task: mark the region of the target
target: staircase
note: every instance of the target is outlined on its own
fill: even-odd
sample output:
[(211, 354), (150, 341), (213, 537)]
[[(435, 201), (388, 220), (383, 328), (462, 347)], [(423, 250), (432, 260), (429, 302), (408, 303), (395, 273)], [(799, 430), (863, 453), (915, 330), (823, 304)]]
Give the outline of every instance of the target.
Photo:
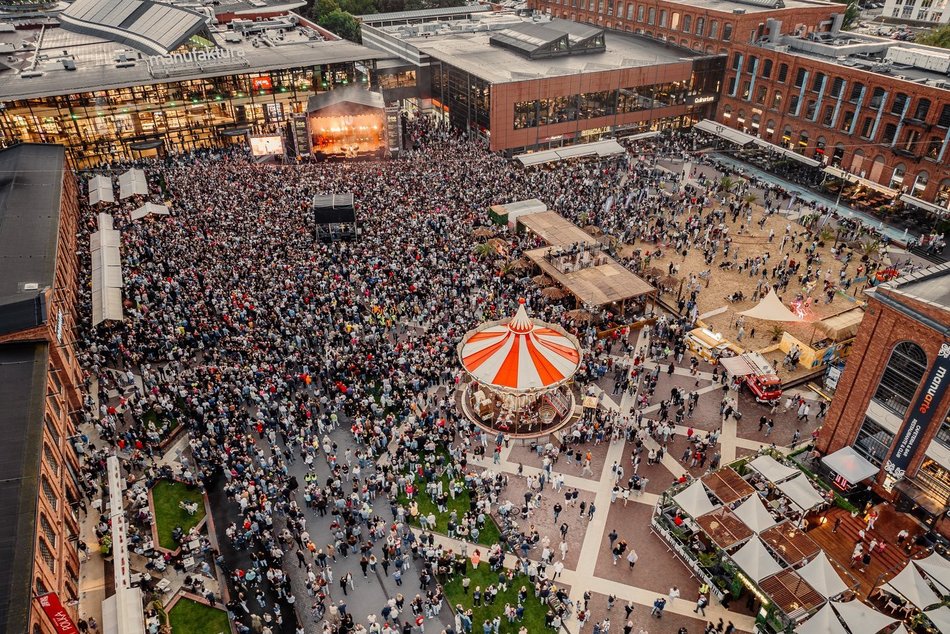
[[(867, 571), (869, 574), (876, 570), (874, 577), (883, 572), (892, 571), (896, 572), (901, 569), (908, 558), (901, 548), (894, 543), (885, 540), (886, 546), (883, 554), (876, 549), (872, 554), (872, 561)], [(866, 526), (862, 514), (852, 518), (849, 512), (842, 511), (841, 516), (842, 520), (836, 535), (839, 539), (845, 537), (852, 548), (859, 538), (859, 531)], [(865, 546), (875, 537), (880, 542), (884, 537), (876, 530), (866, 532), (865, 539)], [(858, 565), (852, 572), (857, 572)]]
[(942, 254), (944, 253), (936, 254), (927, 252), (925, 247), (919, 246), (914, 246), (908, 250), (912, 254), (934, 264), (943, 264), (949, 260)]

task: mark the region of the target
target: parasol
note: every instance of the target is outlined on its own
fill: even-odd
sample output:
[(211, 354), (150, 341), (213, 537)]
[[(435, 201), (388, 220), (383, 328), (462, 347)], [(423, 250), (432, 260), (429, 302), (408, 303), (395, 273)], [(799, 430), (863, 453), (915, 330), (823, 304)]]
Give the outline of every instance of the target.
[(567, 296), (566, 292), (559, 288), (551, 286), (546, 288), (542, 289), (541, 294), (546, 298), (552, 300), (558, 300), (562, 299)]

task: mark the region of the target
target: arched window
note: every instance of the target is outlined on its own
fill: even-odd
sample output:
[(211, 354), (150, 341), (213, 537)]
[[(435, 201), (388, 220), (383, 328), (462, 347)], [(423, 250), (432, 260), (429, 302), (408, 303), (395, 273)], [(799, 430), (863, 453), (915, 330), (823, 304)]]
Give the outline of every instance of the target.
[(919, 197), (922, 196), (929, 182), (929, 173), (926, 171), (920, 171), (914, 181), (912, 195)]
[(633, 18), (634, 5), (631, 1), (631, 3), (627, 5), (626, 14), (626, 19), (628, 20), (632, 20)]
[(763, 62), (762, 73), (762, 77), (766, 78), (770, 78), (772, 73), (773, 65), (773, 61), (770, 59), (764, 59)]
[(840, 167), (842, 161), (845, 154), (845, 148), (843, 144), (837, 143), (831, 158), (831, 165), (835, 167)]
[(797, 152), (803, 154), (809, 143), (809, 136), (806, 130), (801, 131), (798, 143), (798, 147), (796, 149)]
[(745, 112), (743, 109), (739, 109), (737, 113), (737, 120), (736, 118), (737, 123), (740, 127), (744, 127), (746, 120), (745, 116)]
[(894, 348), (874, 395), (873, 400), (894, 413), (903, 417), (924, 376), (928, 364), (926, 355), (923, 349), (915, 343), (908, 341), (899, 342)]
[(698, 17), (696, 23), (695, 34), (700, 37), (704, 36), (705, 26), (705, 18), (701, 17)]
[(787, 148), (791, 148), (792, 144), (792, 130), (791, 126), (785, 126), (782, 134), (781, 145)]
[(665, 28), (667, 27), (668, 14), (666, 9), (661, 9), (660, 11), (659, 26)]
[(732, 110), (731, 106), (727, 105), (725, 105), (723, 111), (723, 118), (728, 120), (731, 119), (732, 115)]
[(885, 166), (885, 159), (882, 155), (878, 155), (874, 160), (871, 167), (870, 174), (868, 178), (876, 182), (880, 182), (881, 175), (883, 174)]
[(759, 134), (760, 126), (760, 114), (753, 114), (751, 120), (751, 124), (750, 126), (752, 130), (752, 134), (757, 135)]
[(767, 137), (771, 137), (775, 131), (775, 121), (771, 119), (766, 122), (766, 127), (765, 132)]
[(864, 171), (863, 167), (865, 162), (865, 152), (861, 149), (857, 149), (854, 153), (850, 171), (859, 176), (864, 176)]
[(936, 200), (939, 205), (945, 208), (950, 208), (950, 179), (944, 179), (940, 184), (937, 194)]
[(819, 160), (823, 159), (825, 155), (826, 141), (825, 137), (820, 136), (816, 139), (815, 148), (815, 158)]
[(918, 100), (917, 106), (915, 110), (913, 118), (920, 121), (925, 121), (929, 112), (931, 105), (931, 100), (924, 98)]

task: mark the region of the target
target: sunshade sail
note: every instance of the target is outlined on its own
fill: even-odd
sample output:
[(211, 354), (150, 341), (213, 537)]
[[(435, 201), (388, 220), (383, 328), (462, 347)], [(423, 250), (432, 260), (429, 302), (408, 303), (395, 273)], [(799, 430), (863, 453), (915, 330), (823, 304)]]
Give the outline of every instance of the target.
[(924, 612), (924, 614), (937, 628), (941, 632), (950, 632), (950, 607), (944, 606), (936, 609)]
[(799, 575), (817, 591), (827, 598), (834, 597), (846, 591), (849, 587), (837, 572), (824, 552), (820, 552), (813, 560), (798, 570)]
[(824, 502), (824, 498), (818, 493), (810, 483), (807, 477), (803, 475), (799, 475), (784, 482), (778, 485), (779, 490), (797, 506), (804, 511), (808, 511)]
[(131, 219), (135, 221), (150, 215), (168, 215), (170, 212), (167, 206), (148, 202), (146, 203), (131, 213)]
[(741, 519), (746, 526), (756, 533), (760, 533), (765, 530), (776, 524), (776, 521), (765, 507), (758, 495), (753, 495), (748, 498), (734, 510), (734, 514)]
[(832, 601), (831, 604), (849, 630), (855, 634), (875, 634), (884, 628), (889, 626), (900, 619), (888, 616), (873, 609), (860, 601), (856, 599), (845, 603)]
[(696, 518), (709, 512), (718, 507), (710, 501), (706, 490), (702, 482), (697, 480), (673, 498), (674, 502), (690, 517)]
[(772, 289), (757, 305), (750, 309), (738, 313), (753, 318), (771, 321), (794, 322), (800, 322), (804, 319), (785, 306)]
[(144, 170), (133, 168), (119, 176), (120, 195), (120, 199), (124, 199), (136, 195), (148, 195), (148, 185)]
[(887, 589), (895, 591), (921, 610), (941, 603), (941, 599), (930, 587), (918, 569), (909, 562), (900, 572), (885, 585)]
[(580, 346), (576, 339), (557, 326), (535, 321), (528, 316), (522, 299), (517, 312), (511, 320), (488, 322), (467, 334), (459, 345), (458, 350), (463, 367), (477, 382), (512, 392), (523, 392), (551, 388), (568, 380), (578, 369), (581, 357)]
[(775, 560), (758, 537), (754, 537), (730, 556), (747, 576), (758, 582), (765, 578), (783, 570), (782, 566)]
[(798, 469), (787, 466), (780, 463), (769, 455), (763, 455), (756, 458), (747, 465), (754, 469), (771, 482), (776, 483), (781, 482), (802, 472)]
[(107, 176), (97, 175), (90, 179), (88, 184), (89, 190), (89, 201), (92, 206), (100, 202), (106, 202), (110, 203), (114, 202), (114, 192), (111, 178)]
[(931, 579), (936, 583), (945, 588), (947, 593), (950, 594), (950, 562), (939, 554), (935, 552), (923, 559), (912, 561), (917, 567)]
[(848, 634), (848, 633), (829, 604), (826, 604), (806, 621), (798, 625), (795, 629), (796, 634)]
[(833, 453), (822, 458), (822, 462), (828, 467), (847, 480), (852, 483), (857, 483), (878, 473), (879, 468), (868, 461), (850, 446), (846, 446)]

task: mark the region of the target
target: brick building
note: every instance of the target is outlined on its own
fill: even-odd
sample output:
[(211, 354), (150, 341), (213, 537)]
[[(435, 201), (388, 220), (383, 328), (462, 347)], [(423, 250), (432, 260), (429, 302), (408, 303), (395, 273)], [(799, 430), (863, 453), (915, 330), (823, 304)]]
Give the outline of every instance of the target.
[(71, 171), (66, 168), (63, 146), (23, 144), (0, 151), (0, 318), (0, 433), (4, 440), (0, 445), (0, 562), (0, 631), (30, 634), (51, 634), (57, 631), (42, 610), (36, 597), (53, 592), (73, 619), (76, 609), (70, 604), (78, 599), (79, 560), (77, 546), (79, 527), (75, 505), (81, 495), (78, 486), (79, 463), (70, 439), (76, 434), (75, 413), (81, 409), (80, 372), (74, 349), (73, 334), (78, 278), (76, 239), (79, 212), (77, 187)]
[(950, 53), (944, 50), (842, 31), (844, 5), (816, 0), (702, 0), (695, 2), (664, 0), (530, 0), (528, 5), (556, 16), (637, 33), (707, 53), (721, 53), (729, 56), (716, 115), (717, 121), (847, 172), (846, 179), (899, 192), (905, 203), (938, 213), (950, 208), (950, 157), (945, 149), (950, 139)]
[(818, 440), (817, 449), (826, 455), (848, 445), (880, 469), (875, 478), (875, 491), (885, 496), (909, 502), (936, 517), (945, 513), (950, 495), (950, 392), (947, 388), (950, 381), (950, 264), (945, 264), (887, 282), (868, 292), (868, 307)]

